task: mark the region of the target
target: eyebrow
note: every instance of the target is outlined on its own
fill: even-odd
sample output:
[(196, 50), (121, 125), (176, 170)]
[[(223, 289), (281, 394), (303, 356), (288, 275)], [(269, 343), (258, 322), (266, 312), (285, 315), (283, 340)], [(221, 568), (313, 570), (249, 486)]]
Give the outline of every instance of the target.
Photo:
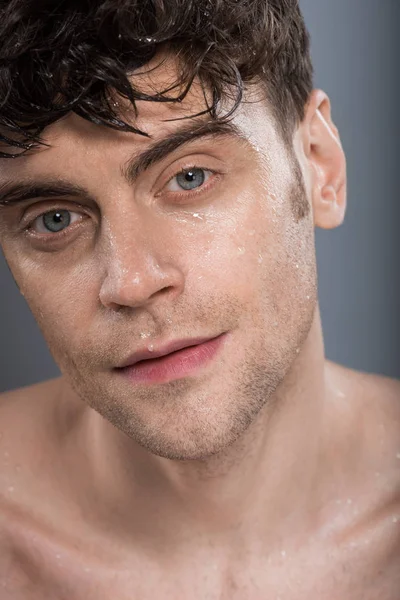
[[(209, 137), (218, 138), (226, 136), (234, 137), (243, 142), (248, 141), (243, 132), (231, 122), (203, 121), (193, 126), (193, 123), (186, 124), (173, 132), (166, 137), (156, 141), (138, 155), (131, 158), (121, 169), (122, 175), (131, 186), (136, 181), (140, 174), (179, 148), (198, 139)], [(79, 196), (91, 199), (90, 195), (84, 187), (59, 178), (55, 180), (47, 178), (41, 181), (35, 180), (30, 180), (23, 182), (6, 182), (0, 183), (0, 207), (14, 206), (32, 198), (46, 198), (72, 196)]]
[(13, 206), (33, 198), (53, 198), (55, 195), (61, 197), (79, 195), (85, 197), (89, 197), (87, 190), (80, 186), (70, 183), (66, 181), (46, 179), (41, 182), (30, 181), (22, 182), (7, 182), (0, 185), (0, 208), (8, 206)]
[(215, 138), (221, 137), (229, 135), (245, 141), (246, 138), (241, 130), (231, 122), (203, 121), (194, 126), (192, 124), (186, 125), (164, 138), (156, 142), (139, 155), (131, 159), (123, 169), (123, 175), (129, 184), (133, 184), (141, 173), (179, 148), (197, 139), (211, 136)]

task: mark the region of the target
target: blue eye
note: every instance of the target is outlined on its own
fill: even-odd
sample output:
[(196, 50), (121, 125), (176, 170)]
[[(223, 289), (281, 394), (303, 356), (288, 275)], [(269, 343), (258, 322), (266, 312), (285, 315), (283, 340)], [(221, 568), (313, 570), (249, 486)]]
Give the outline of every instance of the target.
[(72, 223), (77, 219), (70, 216), (75, 215), (79, 218), (79, 214), (66, 209), (58, 209), (43, 213), (35, 218), (30, 227), (34, 231), (41, 234), (58, 233), (69, 227), (68, 226)]
[(47, 229), (52, 233), (56, 233), (60, 231), (65, 227), (69, 226), (71, 222), (70, 211), (66, 210), (58, 210), (52, 211), (46, 213), (41, 216), (42, 222)]
[[(186, 191), (192, 190), (202, 186), (206, 180), (206, 172), (210, 172), (204, 169), (198, 168), (192, 168), (181, 172), (174, 177), (171, 181), (175, 180), (180, 188)], [(175, 191), (180, 191), (178, 190), (172, 190)]]

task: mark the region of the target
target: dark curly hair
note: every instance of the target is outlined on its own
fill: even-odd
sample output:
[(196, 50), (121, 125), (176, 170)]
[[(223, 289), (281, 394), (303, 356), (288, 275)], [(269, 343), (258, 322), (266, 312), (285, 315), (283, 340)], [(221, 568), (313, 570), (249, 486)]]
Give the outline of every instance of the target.
[[(246, 84), (261, 83), (286, 140), (298, 121), (303, 118), (305, 105), (312, 90), (312, 68), (309, 50), (309, 39), (297, 0), (0, 0), (0, 145), (13, 148), (14, 152), (0, 152), (0, 157), (15, 157), (45, 142), (40, 136), (46, 127), (72, 111), (93, 123), (143, 135), (148, 135), (122, 120), (112, 99), (115, 93), (131, 102), (137, 115), (136, 101), (179, 102), (185, 97), (194, 79), (198, 77), (204, 90), (210, 90), (212, 99), (205, 111), (214, 119), (228, 119), (241, 102)], [(176, 55), (180, 66), (178, 78), (174, 85), (151, 96), (140, 92), (128, 76), (138, 68), (148, 63), (159, 51), (164, 49)], [(225, 115), (217, 117), (217, 106), (225, 97), (233, 98), (233, 108)], [(179, 95), (173, 95), (173, 90), (180, 90)]]

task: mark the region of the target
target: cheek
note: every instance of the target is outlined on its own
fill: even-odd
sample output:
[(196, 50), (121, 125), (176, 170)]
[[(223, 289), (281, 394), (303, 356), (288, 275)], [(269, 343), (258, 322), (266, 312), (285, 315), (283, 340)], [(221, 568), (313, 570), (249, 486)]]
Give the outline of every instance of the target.
[[(297, 223), (293, 217), (291, 199), (285, 195), (266, 191), (267, 186), (262, 182), (250, 189), (243, 191), (232, 201), (228, 211), (208, 215), (191, 237), (187, 237), (181, 250), (185, 256), (186, 270), (192, 277), (204, 282), (204, 287), (232, 290), (253, 304), (255, 300), (259, 301), (259, 295), (266, 299), (270, 298), (272, 305), (279, 307), (291, 302), (297, 290), (301, 290), (314, 275), (312, 223), (306, 219)], [(183, 230), (177, 239), (184, 239), (186, 234)]]
[(287, 226), (280, 231), (275, 249), (267, 250), (260, 276), (261, 293), (266, 305), (264, 324), (270, 330), (275, 330), (279, 347), (283, 348), (294, 346), (300, 346), (311, 325), (317, 300), (317, 278), (313, 230), (312, 225), (306, 220), (301, 224), (291, 225), (290, 221), (286, 222)]
[(199, 229), (198, 234), (193, 237), (185, 248), (185, 270), (188, 274), (189, 284), (194, 281), (199, 281), (205, 293), (211, 293), (215, 290), (238, 293), (245, 294), (252, 286), (258, 270), (259, 236), (252, 219), (249, 219), (245, 211), (237, 209), (234, 213), (223, 215), (208, 220), (203, 229)]
[[(221, 324), (230, 320), (230, 310), (238, 318), (243, 327), (253, 327), (258, 318), (262, 296), (265, 292), (260, 285), (263, 268), (262, 247), (267, 244), (264, 221), (265, 216), (257, 215), (254, 202), (237, 203), (235, 211), (219, 215), (212, 223), (208, 222), (203, 234), (199, 233), (187, 247), (186, 262), (188, 304), (195, 298), (199, 298), (204, 305), (213, 304), (220, 307)], [(238, 307), (234, 311), (233, 306)]]
[(20, 260), (8, 261), (16, 282), (30, 309), (56, 361), (64, 359), (66, 349), (77, 347), (85, 327), (89, 322), (88, 309), (90, 305), (88, 290), (88, 282), (92, 280), (82, 268), (77, 269), (68, 266), (60, 259), (38, 263), (26, 256)]
[(291, 329), (297, 329), (302, 322), (308, 321), (317, 297), (317, 280), (315, 254), (314, 231), (311, 217), (307, 217), (298, 223), (293, 216), (291, 198), (267, 193), (263, 187), (257, 190), (245, 205), (246, 210), (239, 211), (229, 222), (221, 226), (224, 236), (217, 236), (210, 246), (210, 261), (203, 264), (205, 273), (212, 273), (215, 280), (220, 283), (220, 290), (230, 289), (246, 308), (247, 315), (264, 328), (275, 325), (284, 334), (290, 335)]

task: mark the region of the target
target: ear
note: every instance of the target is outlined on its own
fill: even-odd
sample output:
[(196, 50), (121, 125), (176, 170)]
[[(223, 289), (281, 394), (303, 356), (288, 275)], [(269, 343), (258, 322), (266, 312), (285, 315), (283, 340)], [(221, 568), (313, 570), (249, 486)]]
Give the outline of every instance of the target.
[(331, 118), (331, 107), (329, 97), (321, 90), (313, 90), (306, 108), (305, 116), (302, 122), (302, 138), (304, 152), (310, 166), (314, 225), (326, 229), (331, 229), (340, 226), (344, 219), (346, 208), (346, 159), (342, 148), (338, 131)]

